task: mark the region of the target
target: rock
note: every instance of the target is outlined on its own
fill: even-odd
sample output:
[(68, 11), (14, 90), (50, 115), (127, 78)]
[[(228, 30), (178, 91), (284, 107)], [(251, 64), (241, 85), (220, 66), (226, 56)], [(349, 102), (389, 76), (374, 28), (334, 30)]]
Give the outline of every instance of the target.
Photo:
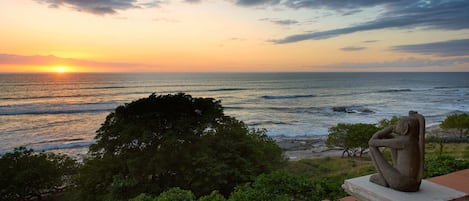
[(345, 107), (334, 107), (332, 108), (334, 112), (347, 112), (347, 108)]

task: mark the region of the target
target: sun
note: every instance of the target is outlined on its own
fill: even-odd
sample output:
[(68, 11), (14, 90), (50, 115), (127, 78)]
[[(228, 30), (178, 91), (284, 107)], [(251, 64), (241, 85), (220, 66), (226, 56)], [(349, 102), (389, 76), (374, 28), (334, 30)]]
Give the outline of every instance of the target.
[(56, 68), (56, 72), (59, 73), (64, 73), (65, 71), (65, 67), (61, 66), (60, 66)]

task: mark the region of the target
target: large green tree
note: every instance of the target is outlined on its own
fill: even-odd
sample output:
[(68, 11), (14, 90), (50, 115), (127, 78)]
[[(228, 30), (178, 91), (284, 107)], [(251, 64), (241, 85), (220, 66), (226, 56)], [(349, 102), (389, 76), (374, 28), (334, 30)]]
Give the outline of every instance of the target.
[(447, 116), (445, 120), (440, 124), (441, 128), (448, 129), (457, 129), (461, 138), (468, 134), (469, 132), (469, 114), (465, 113), (466, 114), (454, 114)]
[(149, 96), (118, 107), (110, 114), (97, 132), (96, 143), (90, 147), (90, 157), (84, 160), (84, 164), (76, 181), (81, 194), (81, 200), (124, 200), (142, 193), (146, 193), (156, 195), (172, 187), (178, 187), (191, 190), (197, 196), (208, 194), (214, 190), (218, 190), (227, 197), (236, 185), (252, 180), (259, 174), (273, 170), (284, 161), (281, 150), (272, 139), (267, 136), (264, 130), (250, 130), (244, 123), (224, 114), (220, 102), (210, 98), (193, 98), (192, 96), (181, 93), (173, 95)]
[(340, 123), (335, 126), (329, 129), (329, 134), (326, 143), (329, 146), (336, 146), (345, 148), (342, 154), (342, 158), (346, 152), (348, 156), (354, 156), (358, 155), (361, 157), (363, 153), (368, 147), (368, 142), (372, 135), (379, 130), (374, 124), (363, 124), (365, 123), (351, 124)]
[(70, 176), (75, 173), (78, 165), (74, 160), (67, 156), (50, 153), (34, 153), (33, 150), (22, 147), (15, 148), (13, 152), (8, 152), (0, 158), (0, 200), (21, 200), (40, 199), (43, 195), (60, 191), (67, 186)]

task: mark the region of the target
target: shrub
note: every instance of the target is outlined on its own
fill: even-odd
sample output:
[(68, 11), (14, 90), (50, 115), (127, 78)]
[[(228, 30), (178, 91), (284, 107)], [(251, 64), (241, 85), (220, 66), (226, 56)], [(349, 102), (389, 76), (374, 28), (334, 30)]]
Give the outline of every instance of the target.
[(425, 160), (425, 164), (424, 177), (427, 178), (438, 176), (465, 169), (469, 168), (469, 161), (465, 160), (459, 160), (452, 156), (446, 155), (437, 155), (428, 158)]
[(297, 201), (308, 200), (319, 200), (330, 199), (334, 200), (345, 196), (346, 195), (340, 186), (341, 186), (342, 182), (333, 178), (324, 178), (316, 180), (311, 180), (296, 176), (293, 176), (283, 171), (276, 171), (269, 174), (260, 175), (252, 184), (247, 184), (237, 187), (230, 197), (229, 201), (286, 201), (293, 200)]
[(71, 175), (75, 173), (78, 165), (74, 160), (67, 156), (50, 153), (34, 153), (32, 149), (27, 149), (24, 147), (14, 148), (14, 151), (7, 153), (0, 158), (0, 171), (1, 175), (0, 180), (0, 196), (1, 200), (25, 200), (33, 198), (41, 199), (44, 194), (58, 192), (67, 186), (67, 182)]

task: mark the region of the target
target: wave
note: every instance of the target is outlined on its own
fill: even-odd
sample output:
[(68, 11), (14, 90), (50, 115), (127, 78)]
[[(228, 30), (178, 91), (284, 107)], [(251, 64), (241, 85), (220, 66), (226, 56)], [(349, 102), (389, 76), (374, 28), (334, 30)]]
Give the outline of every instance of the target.
[(230, 91), (238, 91), (247, 90), (243, 88), (221, 88), (219, 89), (212, 89), (207, 91), (211, 92), (215, 92)]
[(406, 92), (410, 92), (413, 90), (411, 89), (388, 89), (386, 90), (380, 90), (376, 92), (379, 93), (391, 93)]
[(286, 95), (274, 96), (264, 95), (266, 96), (261, 96), (261, 98), (266, 99), (291, 99), (302, 98), (306, 98), (317, 97), (314, 95)]
[(59, 138), (61, 139), (56, 139), (46, 140), (30, 144), (29, 144), (26, 146), (40, 145), (40, 144), (53, 143), (70, 142), (81, 141), (86, 140), (83, 138)]
[(53, 144), (37, 146), (27, 146), (27, 147), (32, 149), (37, 152), (46, 151), (58, 150), (69, 149), (83, 148), (88, 147), (93, 144), (95, 144), (95, 142), (94, 140), (92, 141), (76, 142), (65, 144)]
[(0, 97), (0, 100), (16, 100), (35, 99), (44, 99), (63, 98), (74, 98), (93, 97), (112, 96), (129, 95), (133, 95), (133, 94), (137, 95), (144, 94), (150, 94), (154, 92), (144, 91), (140, 91), (142, 92), (126, 92), (110, 93), (90, 94), (83, 94), (63, 95), (54, 95), (38, 96), (34, 96), (14, 97)]
[(65, 114), (88, 113), (95, 113), (108, 112), (113, 111), (115, 107), (121, 104), (117, 102), (107, 102), (105, 103), (94, 103), (72, 104), (24, 104), (8, 106), (0, 106), (0, 115), (33, 115), (56, 114)]
[(291, 123), (278, 121), (260, 121), (258, 122), (253, 122), (246, 124), (249, 126), (253, 126), (270, 125), (292, 125)]
[(27, 111), (9, 112), (0, 112), (0, 115), (6, 115), (4, 116), (11, 115), (37, 115), (56, 114), (67, 114), (86, 113), (92, 113), (109, 112), (114, 110), (112, 109), (96, 109), (92, 110), (66, 110), (48, 111)]

